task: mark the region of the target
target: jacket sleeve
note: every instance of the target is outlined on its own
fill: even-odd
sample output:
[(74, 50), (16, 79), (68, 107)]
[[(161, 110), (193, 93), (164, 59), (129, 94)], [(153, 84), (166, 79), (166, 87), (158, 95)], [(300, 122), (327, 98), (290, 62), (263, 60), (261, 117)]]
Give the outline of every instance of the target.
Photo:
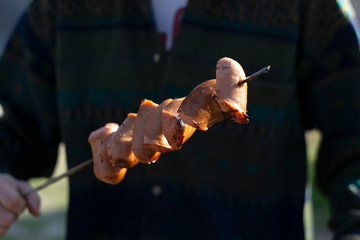
[(53, 52), (54, 52), (54, 11), (50, 5), (42, 1), (35, 0), (23, 15), (19, 21), (0, 59), (0, 103), (4, 110), (4, 114), (0, 119), (0, 171), (5, 171), (21, 179), (27, 179), (31, 177), (50, 176), (56, 162), (58, 145), (60, 140), (57, 111)]
[(302, 6), (304, 21), (302, 25), (303, 33), (301, 40), (302, 44), (300, 49), (299, 68), (300, 79), (299, 84), (299, 94), (302, 106), (304, 121), (307, 128), (318, 128), (323, 135), (316, 166), (316, 181), (319, 188), (325, 195), (329, 196), (331, 217), (329, 226), (335, 231), (338, 238), (345, 234), (360, 230), (360, 216), (351, 215), (350, 211), (360, 211), (360, 197), (351, 193), (351, 186), (356, 187), (356, 183), (360, 178), (360, 56), (357, 30), (351, 22), (350, 13), (340, 1), (332, 0), (321, 0), (317, 1), (302, 1), (309, 3)]

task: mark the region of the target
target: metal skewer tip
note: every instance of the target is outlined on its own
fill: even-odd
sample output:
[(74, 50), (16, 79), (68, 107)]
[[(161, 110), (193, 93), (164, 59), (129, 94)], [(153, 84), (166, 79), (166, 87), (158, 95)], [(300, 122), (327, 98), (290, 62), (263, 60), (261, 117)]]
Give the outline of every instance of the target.
[(244, 79), (240, 81), (239, 81), (238, 85), (241, 86), (241, 85), (250, 81), (254, 79), (255, 79), (263, 74), (267, 73), (271, 68), (270, 64), (269, 66), (263, 68), (249, 76)]

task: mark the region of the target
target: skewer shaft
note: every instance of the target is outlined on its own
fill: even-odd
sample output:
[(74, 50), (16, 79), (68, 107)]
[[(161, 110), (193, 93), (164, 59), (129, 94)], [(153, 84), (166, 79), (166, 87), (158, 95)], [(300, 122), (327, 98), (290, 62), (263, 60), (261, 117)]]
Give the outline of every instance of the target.
[(267, 73), (270, 69), (271, 67), (270, 65), (268, 66), (263, 68), (249, 76), (244, 79), (239, 81), (238, 85), (241, 86), (241, 85), (250, 81), (254, 79), (255, 79), (263, 74)]
[(58, 176), (51, 178), (49, 178), (46, 182), (35, 188), (31, 189), (28, 190), (22, 193), (23, 196), (25, 196), (29, 194), (40, 190), (62, 179), (62, 178), (70, 176), (81, 170), (90, 165), (93, 163), (93, 159), (90, 159), (70, 169), (64, 173)]
[[(93, 163), (93, 159), (90, 159), (70, 169), (64, 173), (58, 176), (53, 178), (49, 178), (45, 183), (35, 188), (31, 189), (28, 190), (22, 193), (23, 197), (29, 194), (40, 190), (60, 180), (65, 177), (71, 176), (72, 175)], [(270, 65), (268, 66), (263, 68), (249, 76), (243, 80), (239, 81), (238, 85), (240, 86), (245, 83), (257, 78), (261, 75), (266, 73), (270, 70), (271, 66)]]

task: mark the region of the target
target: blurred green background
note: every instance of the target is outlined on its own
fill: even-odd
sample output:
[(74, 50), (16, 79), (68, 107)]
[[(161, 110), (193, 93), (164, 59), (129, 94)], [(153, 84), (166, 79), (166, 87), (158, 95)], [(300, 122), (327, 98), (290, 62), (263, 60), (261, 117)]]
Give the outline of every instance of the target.
[(306, 239), (309, 240), (327, 240), (331, 239), (331, 234), (327, 226), (327, 221), (329, 217), (328, 202), (326, 198), (319, 192), (314, 182), (315, 166), (315, 161), (318, 153), (319, 145), (321, 138), (321, 133), (317, 130), (312, 130), (306, 132), (305, 136), (307, 148), (308, 175), (308, 186), (306, 194), (304, 212), (304, 219)]

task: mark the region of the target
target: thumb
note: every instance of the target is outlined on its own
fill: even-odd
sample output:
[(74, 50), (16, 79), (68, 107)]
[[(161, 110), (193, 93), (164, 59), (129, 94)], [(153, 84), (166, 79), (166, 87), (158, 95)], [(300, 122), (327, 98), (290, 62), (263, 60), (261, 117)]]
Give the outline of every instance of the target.
[[(27, 202), (27, 206), (30, 213), (35, 216), (39, 216), (41, 215), (40, 206), (41, 201), (39, 196), (36, 192), (32, 192), (32, 193), (26, 195), (25, 197)], [(23, 192), (27, 191), (32, 188), (28, 183), (23, 181), (19, 181), (18, 185), (20, 192)]]

